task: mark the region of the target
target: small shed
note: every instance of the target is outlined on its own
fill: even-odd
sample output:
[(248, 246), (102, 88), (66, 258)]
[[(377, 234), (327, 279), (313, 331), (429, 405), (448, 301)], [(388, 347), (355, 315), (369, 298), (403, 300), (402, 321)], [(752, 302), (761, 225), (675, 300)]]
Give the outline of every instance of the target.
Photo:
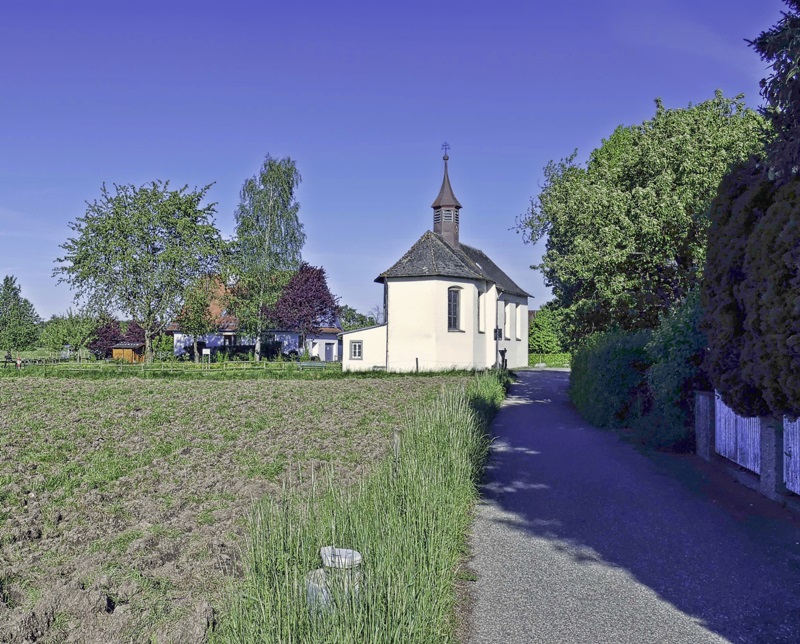
[(144, 362), (144, 350), (145, 344), (138, 342), (123, 342), (114, 345), (111, 347), (112, 353), (112, 359), (124, 361), (132, 363)]

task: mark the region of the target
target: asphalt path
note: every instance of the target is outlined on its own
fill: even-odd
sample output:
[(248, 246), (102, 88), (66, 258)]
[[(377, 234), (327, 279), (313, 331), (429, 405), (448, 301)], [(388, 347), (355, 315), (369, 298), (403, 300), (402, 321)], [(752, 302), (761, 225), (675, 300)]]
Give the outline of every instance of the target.
[(483, 491), (471, 537), (473, 556), (472, 613), (466, 641), (473, 643), (686, 643), (725, 642), (748, 643), (800, 643), (800, 527), (793, 521), (757, 516), (736, 516), (712, 499), (674, 457), (647, 456), (606, 430), (589, 426), (568, 402), (568, 373), (544, 370), (521, 373), (493, 424), (494, 441)]

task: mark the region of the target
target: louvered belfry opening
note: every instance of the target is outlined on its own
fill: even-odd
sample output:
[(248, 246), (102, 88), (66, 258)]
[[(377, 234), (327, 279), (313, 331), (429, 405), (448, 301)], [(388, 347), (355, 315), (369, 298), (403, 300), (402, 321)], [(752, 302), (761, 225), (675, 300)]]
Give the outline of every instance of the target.
[(434, 211), (433, 232), (439, 235), (452, 247), (459, 247), (459, 212), (462, 206), (454, 195), (450, 183), (448, 171), (449, 156), (446, 152), (444, 156), (444, 173), (442, 185), (439, 193), (432, 205)]

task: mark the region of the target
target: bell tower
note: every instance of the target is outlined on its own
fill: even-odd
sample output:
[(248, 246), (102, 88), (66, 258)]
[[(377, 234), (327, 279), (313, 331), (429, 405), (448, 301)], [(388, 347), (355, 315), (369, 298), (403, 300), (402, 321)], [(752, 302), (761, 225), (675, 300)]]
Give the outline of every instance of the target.
[(432, 205), (433, 211), (433, 232), (441, 236), (450, 246), (457, 248), (459, 244), (459, 212), (462, 206), (454, 195), (450, 183), (448, 172), (448, 163), (449, 157), (447, 153), (450, 146), (445, 142), (442, 147), (444, 151), (444, 173), (442, 185), (438, 195)]

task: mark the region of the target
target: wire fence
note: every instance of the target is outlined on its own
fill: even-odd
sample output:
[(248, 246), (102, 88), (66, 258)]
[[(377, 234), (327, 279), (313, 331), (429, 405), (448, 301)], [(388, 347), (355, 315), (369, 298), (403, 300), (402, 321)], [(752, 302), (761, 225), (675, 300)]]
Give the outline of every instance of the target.
[(319, 372), (332, 373), (341, 372), (341, 363), (316, 361), (306, 362), (284, 361), (232, 361), (196, 364), (191, 362), (171, 361), (132, 364), (123, 362), (107, 361), (69, 362), (42, 358), (25, 360), (19, 368), (15, 361), (3, 362), (0, 374), (9, 376), (13, 374), (22, 375), (111, 375), (115, 374), (136, 376), (161, 375), (197, 375), (262, 373), (287, 374), (305, 372)]

